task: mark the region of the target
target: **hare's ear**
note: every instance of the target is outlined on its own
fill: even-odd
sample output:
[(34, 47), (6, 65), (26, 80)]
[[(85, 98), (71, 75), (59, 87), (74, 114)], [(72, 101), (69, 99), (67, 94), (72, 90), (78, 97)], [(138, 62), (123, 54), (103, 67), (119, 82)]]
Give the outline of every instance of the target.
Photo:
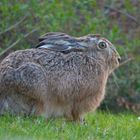
[(65, 53), (76, 52), (82, 52), (86, 51), (87, 47), (81, 45), (77, 43), (76, 44), (74, 43), (67, 43), (64, 41), (65, 42), (62, 41), (58, 42), (60, 41), (56, 42), (58, 41), (54, 42), (49, 43), (51, 42), (43, 42), (43, 41), (39, 43), (36, 47), (36, 48), (43, 49), (52, 50), (53, 51)]
[(99, 38), (102, 36), (99, 34), (90, 34), (87, 36), (91, 37), (95, 38), (93, 37)]
[(50, 32), (52, 33), (48, 33), (43, 36), (40, 39), (39, 38), (40, 42), (36, 47), (36, 48), (45, 49), (61, 52), (66, 53), (72, 52), (85, 51), (87, 47), (82, 44), (79, 42), (78, 41), (75, 37), (70, 36), (64, 33), (58, 32)]
[(66, 36), (64, 37), (69, 36), (67, 34), (59, 32), (50, 32), (48, 33), (47, 33), (43, 35), (40, 37), (39, 38), (39, 42), (44, 41), (42, 40), (47, 40), (50, 39), (48, 40), (60, 37), (62, 37)]

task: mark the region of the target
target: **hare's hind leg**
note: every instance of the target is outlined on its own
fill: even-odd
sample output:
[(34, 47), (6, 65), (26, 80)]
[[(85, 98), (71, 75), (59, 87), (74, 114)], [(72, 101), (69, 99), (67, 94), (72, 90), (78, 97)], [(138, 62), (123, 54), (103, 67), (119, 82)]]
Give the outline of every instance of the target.
[(26, 63), (16, 69), (10, 67), (5, 69), (4, 71), (0, 71), (0, 114), (5, 114), (3, 113), (8, 112), (11, 114), (16, 114), (14, 115), (23, 114), (28, 115), (33, 114), (37, 114), (41, 113), (43, 109), (42, 110), (43, 105), (42, 101), (44, 98), (46, 89), (45, 77), (44, 72), (40, 66), (33, 63)]
[[(35, 63), (25, 63), (17, 69), (16, 70), (16, 79), (17, 89), (18, 93), (24, 95), (24, 97), (35, 100), (34, 104), (33, 109), (36, 115), (38, 115), (42, 113), (43, 111), (43, 104), (46, 98), (47, 94), (46, 95), (47, 86), (45, 70), (39, 65)], [(30, 105), (30, 102), (29, 103)]]
[(27, 116), (34, 115), (39, 115), (42, 107), (40, 102), (35, 99), (29, 97), (25, 95), (15, 92), (12, 92), (10, 93), (6, 96), (3, 98), (0, 97), (0, 115), (3, 115), (9, 113), (7, 114), (16, 115), (23, 115)]
[(7, 86), (7, 90), (3, 90), (6, 92), (2, 92), (0, 95), (0, 115), (3, 115), (9, 113), (7, 114), (14, 115), (31, 115), (35, 114), (35, 109), (34, 109), (36, 102), (35, 100), (24, 95), (19, 93), (14, 89), (8, 89), (8, 88)]
[(46, 96), (47, 85), (46, 78), (47, 80), (46, 76), (45, 71), (40, 65), (33, 63), (26, 63), (24, 64), (17, 69), (16, 69), (15, 73), (16, 71), (16, 76), (15, 81), (17, 85), (18, 92), (34, 99), (44, 99), (45, 95)]

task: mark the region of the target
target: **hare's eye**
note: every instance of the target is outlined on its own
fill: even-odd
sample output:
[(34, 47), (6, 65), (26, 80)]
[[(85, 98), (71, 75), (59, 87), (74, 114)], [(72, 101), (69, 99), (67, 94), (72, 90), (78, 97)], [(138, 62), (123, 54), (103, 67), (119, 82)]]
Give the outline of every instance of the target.
[(99, 46), (100, 49), (103, 49), (107, 47), (107, 44), (104, 42), (99, 42), (98, 46)]

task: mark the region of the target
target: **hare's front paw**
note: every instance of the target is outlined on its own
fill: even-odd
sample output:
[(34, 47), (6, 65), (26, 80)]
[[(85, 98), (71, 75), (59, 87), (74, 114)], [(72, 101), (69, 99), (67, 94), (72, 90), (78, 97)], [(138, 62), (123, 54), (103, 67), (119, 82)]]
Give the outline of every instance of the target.
[(85, 126), (86, 123), (85, 118), (83, 116), (76, 114), (78, 115), (75, 115), (71, 113), (69, 113), (65, 114), (64, 118), (65, 117), (67, 121), (72, 121), (77, 123), (84, 124)]

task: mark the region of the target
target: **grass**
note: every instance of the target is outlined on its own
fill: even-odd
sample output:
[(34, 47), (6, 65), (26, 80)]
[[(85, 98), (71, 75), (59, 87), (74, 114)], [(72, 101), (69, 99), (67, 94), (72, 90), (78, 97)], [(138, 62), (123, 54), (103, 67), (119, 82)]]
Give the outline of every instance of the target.
[(86, 116), (86, 118), (87, 124), (83, 125), (77, 123), (67, 122), (63, 119), (48, 120), (50, 121), (46, 122), (44, 118), (39, 117), (39, 118), (34, 117), (28, 118), (22, 117), (18, 117), (4, 116), (0, 118), (0, 139), (3, 140), (16, 140), (14, 139), (21, 140), (19, 139), (26, 140), (47, 140), (45, 139), (52, 140), (104, 140), (139, 140), (140, 136), (139, 129), (140, 131), (140, 121), (137, 116), (134, 115), (129, 113), (119, 114), (118, 115), (109, 113), (109, 112), (97, 112), (93, 114), (91, 113)]

